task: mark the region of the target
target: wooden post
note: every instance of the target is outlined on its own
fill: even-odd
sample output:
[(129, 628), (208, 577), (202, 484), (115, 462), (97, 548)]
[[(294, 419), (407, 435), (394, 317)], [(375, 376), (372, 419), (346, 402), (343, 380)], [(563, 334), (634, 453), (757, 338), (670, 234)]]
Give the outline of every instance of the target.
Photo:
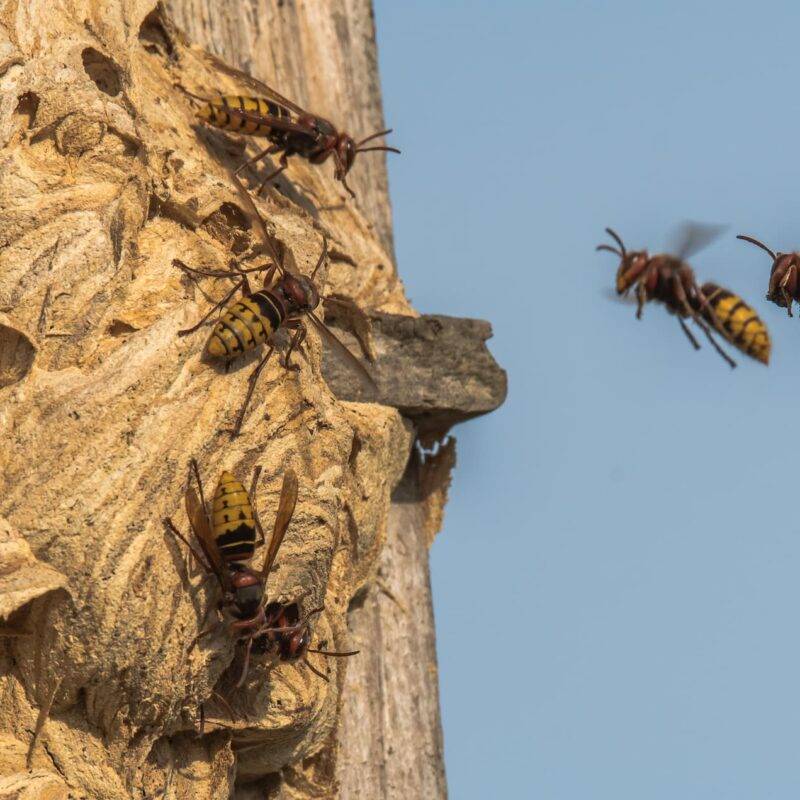
[[(231, 285), (226, 279), (190, 280), (180, 265), (216, 270), (264, 263), (256, 226), (229, 176), (255, 144), (201, 125), (187, 91), (242, 91), (205, 56), (204, 47), (361, 137), (383, 126), (372, 11), (368, 0), (171, 0), (166, 6), (151, 0), (19, 0), (13, 14), (0, 15), (0, 477), (0, 527), (14, 544), (0, 553), (0, 711), (0, 785), (30, 798), (75, 797), (241, 800), (258, 797), (375, 799), (445, 796), (427, 549), (439, 526), (453, 453), (451, 444), (422, 457), (418, 437), (429, 446), (455, 422), (493, 409), (504, 397), (506, 378), (486, 354), (486, 323), (417, 315), (406, 299), (392, 257), (391, 217), (383, 153), (360, 155), (349, 179), (359, 197), (349, 200), (327, 165), (314, 166), (297, 159), (257, 207), (300, 272), (315, 264), (325, 233), (331, 255), (321, 274), (327, 292), (347, 296), (369, 311), (375, 325), (377, 397), (356, 397), (313, 331), (290, 373), (275, 359), (265, 368), (239, 438), (229, 435), (258, 354), (244, 355), (225, 368), (201, 357), (207, 331), (181, 336)], [(263, 468), (255, 498), (260, 518), (271, 527), (284, 471), (291, 466), (300, 478), (297, 508), (267, 587), (268, 599), (326, 608), (313, 623), (313, 643), (324, 648), (363, 651), (356, 659), (314, 659), (331, 680), (321, 680), (305, 664), (253, 659), (245, 686), (236, 689), (243, 654), (225, 621), (193, 647), (196, 634), (217, 619), (219, 586), (200, 577), (182, 545), (163, 526), (167, 516), (190, 537), (183, 501), (189, 458), (197, 458), (209, 493), (224, 469), (247, 481), (255, 466)], [(413, 373), (417, 397), (396, 377)], [(257, 181), (260, 166), (243, 177)]]

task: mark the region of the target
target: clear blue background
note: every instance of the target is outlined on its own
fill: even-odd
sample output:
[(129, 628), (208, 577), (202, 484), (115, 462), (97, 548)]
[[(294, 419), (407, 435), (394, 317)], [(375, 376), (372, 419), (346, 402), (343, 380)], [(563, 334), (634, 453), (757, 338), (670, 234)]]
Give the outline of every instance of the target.
[[(798, 621), (800, 558), (798, 411), (800, 407), (800, 322), (764, 300), (770, 264), (765, 254), (733, 237), (745, 231), (784, 251), (800, 245), (800, 7), (790, 2), (454, 2), (375, 0), (386, 115), (404, 155), (389, 158), (399, 266), (410, 296), (419, 310), (487, 318), (495, 325), (491, 349), (510, 376), (510, 398), (499, 412), (456, 429), (459, 457), (444, 529), (431, 551), (450, 797), (594, 800), (792, 799), (800, 798)], [(663, 307), (648, 306), (640, 323), (631, 308), (608, 299), (617, 262), (593, 250), (609, 224), (633, 247), (663, 248), (671, 226), (685, 218), (732, 225), (724, 238), (692, 260), (700, 279), (717, 280), (750, 299), (771, 329), (774, 347), (769, 369), (743, 357), (732, 372), (707, 345), (695, 353)]]

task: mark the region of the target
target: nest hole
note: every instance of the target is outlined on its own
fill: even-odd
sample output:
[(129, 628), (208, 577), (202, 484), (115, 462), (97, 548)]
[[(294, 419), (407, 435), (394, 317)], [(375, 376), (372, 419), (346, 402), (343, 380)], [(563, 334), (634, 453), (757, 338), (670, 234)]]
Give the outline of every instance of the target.
[(247, 214), (237, 205), (231, 202), (224, 202), (213, 212), (202, 221), (201, 225), (210, 235), (231, 249), (237, 255), (245, 251), (249, 244), (249, 236), (245, 234), (251, 230), (251, 222)]
[(121, 70), (111, 59), (92, 47), (87, 47), (82, 52), (82, 60), (85, 72), (101, 91), (110, 96), (115, 96), (119, 94), (122, 87)]
[(155, 55), (162, 54), (172, 58), (174, 48), (171, 37), (164, 25), (159, 7), (145, 17), (139, 30), (139, 39), (147, 51)]
[(236, 204), (229, 202), (224, 202), (215, 213), (223, 220), (228, 227), (235, 228), (245, 231), (250, 230), (251, 224), (247, 214)]
[(139, 330), (138, 328), (123, 320), (116, 318), (115, 317), (107, 327), (106, 332), (114, 337), (121, 337), (135, 332)]
[(0, 324), (0, 388), (15, 384), (24, 379), (31, 369), (35, 358), (35, 349), (32, 343), (24, 334), (10, 326)]
[(25, 120), (26, 127), (29, 128), (33, 127), (40, 102), (38, 95), (32, 92), (28, 92), (20, 96), (14, 113)]

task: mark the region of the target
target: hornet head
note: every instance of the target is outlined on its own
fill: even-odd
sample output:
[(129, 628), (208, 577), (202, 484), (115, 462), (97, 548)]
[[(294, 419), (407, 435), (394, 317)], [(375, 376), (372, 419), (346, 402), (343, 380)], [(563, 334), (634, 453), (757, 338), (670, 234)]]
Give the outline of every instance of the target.
[(290, 313), (304, 312), (313, 310), (319, 305), (320, 299), (319, 291), (312, 279), (300, 274), (294, 274), (287, 272), (283, 277), (280, 283), (280, 287), (290, 306)]
[(650, 257), (647, 250), (628, 252), (618, 234), (610, 228), (606, 228), (606, 231), (616, 243), (616, 247), (606, 244), (598, 245), (596, 249), (611, 252), (618, 256), (620, 260), (616, 276), (616, 290), (619, 295), (624, 295), (631, 287), (635, 285), (646, 268)]

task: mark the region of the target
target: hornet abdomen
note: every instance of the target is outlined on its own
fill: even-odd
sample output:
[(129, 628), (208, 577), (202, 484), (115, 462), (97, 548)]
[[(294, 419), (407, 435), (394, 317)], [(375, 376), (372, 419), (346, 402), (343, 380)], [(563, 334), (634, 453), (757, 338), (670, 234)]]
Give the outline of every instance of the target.
[(228, 306), (215, 325), (207, 342), (205, 352), (213, 358), (229, 360), (254, 349), (268, 339), (282, 324), (287, 314), (286, 308), (282, 300), (270, 290), (264, 289), (240, 299)]
[[(289, 110), (269, 100), (250, 96), (226, 95), (206, 100), (197, 111), (197, 115), (201, 120), (221, 129), (256, 136), (284, 138), (284, 131), (274, 131), (269, 124), (268, 116), (290, 119), (291, 114)], [(229, 113), (231, 109), (265, 117), (263, 121), (248, 119)]]
[(256, 530), (253, 510), (249, 495), (242, 484), (228, 471), (222, 473), (212, 503), (212, 529), (214, 538), (223, 560), (228, 563), (251, 559), (255, 548)]
[[(769, 362), (771, 343), (768, 330), (753, 308), (748, 305), (741, 297), (713, 283), (705, 283), (702, 287), (702, 291), (713, 310), (722, 333), (728, 341), (744, 353), (765, 364)], [(714, 321), (705, 310), (702, 315), (713, 325)]]

